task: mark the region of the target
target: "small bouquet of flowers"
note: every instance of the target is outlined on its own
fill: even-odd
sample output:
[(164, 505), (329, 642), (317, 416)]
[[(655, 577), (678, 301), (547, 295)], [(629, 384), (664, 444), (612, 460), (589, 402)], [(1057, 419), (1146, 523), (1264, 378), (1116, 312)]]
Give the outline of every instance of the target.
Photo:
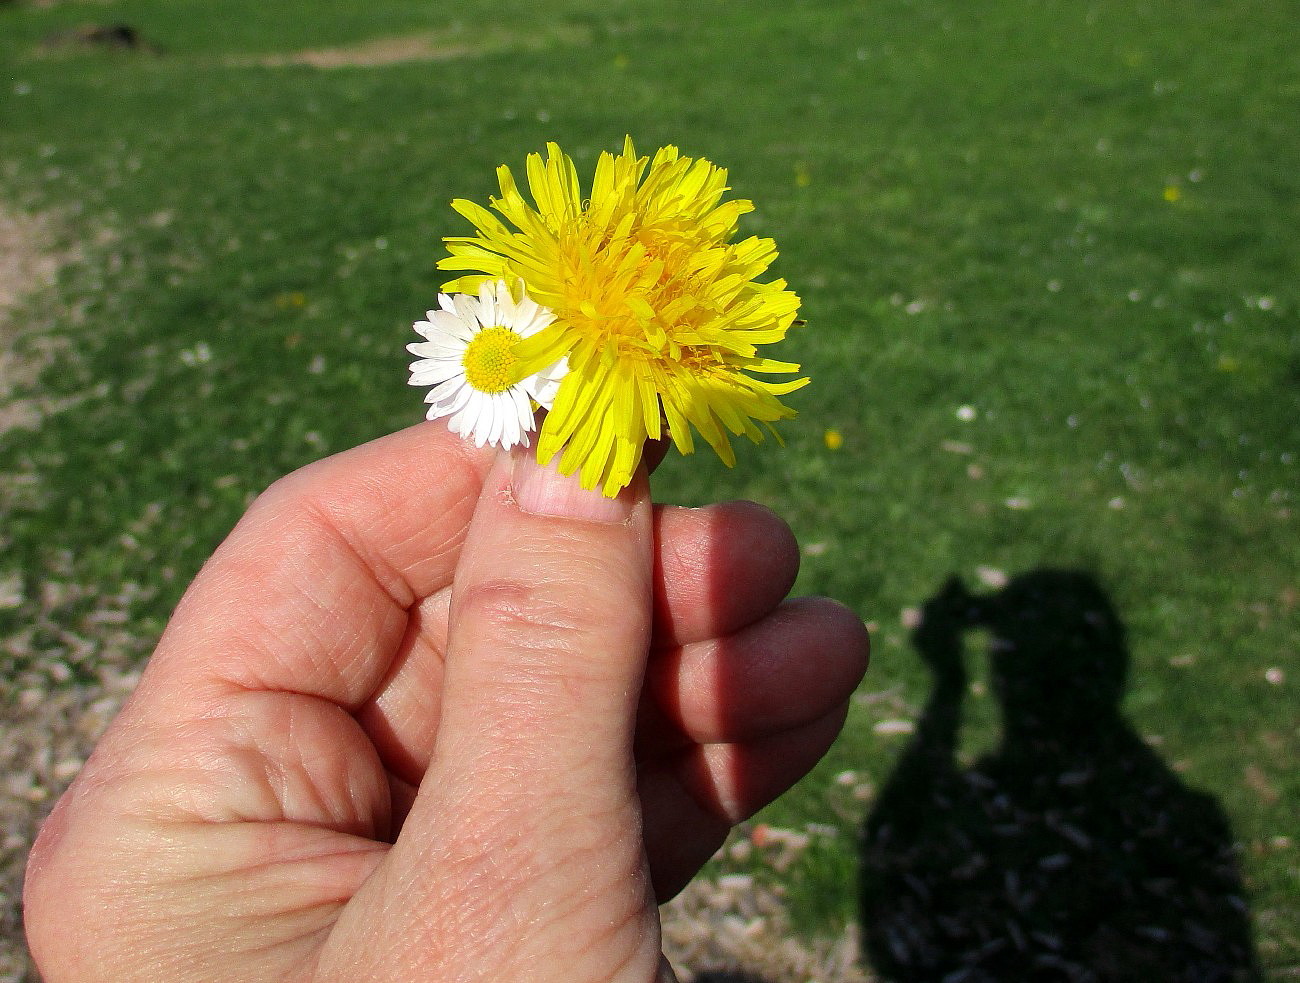
[(751, 237), (733, 243), (739, 217), (754, 208), (750, 200), (724, 200), (727, 172), (706, 160), (681, 157), (676, 147), (663, 147), (651, 159), (638, 155), (629, 137), (620, 155), (601, 153), (589, 192), (584, 195), (573, 162), (555, 143), (527, 158), (526, 173), (532, 204), (523, 197), (508, 166), (498, 168), (500, 195), (484, 206), (458, 199), (451, 206), (475, 227), (473, 235), (446, 237), (449, 253), (438, 268), (460, 274), (443, 285), (438, 308), (413, 327), (426, 340), (412, 344), (411, 385), (430, 386), (428, 419), (447, 417), (450, 430), (480, 445), (529, 446), (539, 407), (546, 410), (537, 435), (537, 458), (544, 463), (558, 455), (558, 469), (613, 498), (632, 479), (647, 440), (669, 437), (681, 454), (693, 453), (697, 432), (729, 467), (735, 460), (728, 435), (761, 441), (774, 422), (795, 414), (780, 398), (808, 383), (806, 378), (769, 379), (798, 374), (799, 365), (765, 357), (759, 348), (782, 340), (797, 317), (799, 299), (782, 280), (758, 281), (778, 254), (772, 239)]

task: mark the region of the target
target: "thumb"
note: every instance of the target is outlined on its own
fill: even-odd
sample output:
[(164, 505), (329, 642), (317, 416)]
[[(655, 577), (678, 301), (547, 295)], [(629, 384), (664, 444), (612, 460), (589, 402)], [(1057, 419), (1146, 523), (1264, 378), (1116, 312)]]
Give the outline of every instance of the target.
[[(438, 742), (416, 801), (389, 856), (383, 909), (409, 925), (398, 933), (408, 958), (421, 949), (416, 937), (478, 971), (474, 978), (585, 981), (656, 980), (660, 965), (658, 921), (644, 853), (632, 742), (650, 635), (652, 588), (652, 522), (645, 471), (614, 500), (580, 488), (577, 481), (537, 464), (530, 450), (500, 456), (483, 488), (454, 577)], [(440, 959), (416, 964), (410, 968), (427, 973)]]
[(455, 760), (480, 763), (480, 756), (508, 752), (516, 761), (527, 760), (539, 782), (554, 780), (570, 786), (582, 778), (609, 782), (611, 770), (627, 763), (650, 633), (652, 592), (652, 522), (644, 475), (613, 499), (581, 488), (577, 480), (537, 463), (532, 452), (524, 449), (501, 459), (485, 484), (454, 577), (440, 742), (455, 758), (436, 763), (450, 767)]

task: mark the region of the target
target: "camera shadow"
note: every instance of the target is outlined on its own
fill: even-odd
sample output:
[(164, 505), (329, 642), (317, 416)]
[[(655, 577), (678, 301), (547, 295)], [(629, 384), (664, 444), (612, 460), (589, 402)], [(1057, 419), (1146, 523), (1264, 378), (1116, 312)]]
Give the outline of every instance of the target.
[[(974, 983), (1012, 981), (1212, 983), (1260, 979), (1230, 828), (1214, 798), (1186, 787), (1134, 731), (1120, 710), (1129, 662), (1124, 627), (1094, 577), (1078, 571), (1042, 569), (1020, 575), (995, 595), (973, 596), (954, 578), (926, 603), (912, 642), (933, 673), (934, 685), (918, 727), (865, 824), (861, 846), (861, 916), (864, 942), (873, 967), (886, 978), (903, 983)], [(955, 758), (967, 684), (962, 637), (972, 627), (988, 631), (991, 684), (1003, 714), (1001, 746), (965, 770)]]

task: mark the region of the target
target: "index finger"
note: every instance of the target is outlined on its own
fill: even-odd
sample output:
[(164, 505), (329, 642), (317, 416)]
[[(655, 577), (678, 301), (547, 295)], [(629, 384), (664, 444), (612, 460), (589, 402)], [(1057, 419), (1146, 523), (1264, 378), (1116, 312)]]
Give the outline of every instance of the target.
[(449, 584), (493, 451), (473, 447), (436, 422), (421, 424), (314, 463), (276, 482), (256, 500), (197, 576), (177, 608), (153, 658), (154, 671), (178, 673), (204, 688), (288, 691), (322, 698), (351, 710), (360, 705), (380, 683), (406, 630), (408, 608)]

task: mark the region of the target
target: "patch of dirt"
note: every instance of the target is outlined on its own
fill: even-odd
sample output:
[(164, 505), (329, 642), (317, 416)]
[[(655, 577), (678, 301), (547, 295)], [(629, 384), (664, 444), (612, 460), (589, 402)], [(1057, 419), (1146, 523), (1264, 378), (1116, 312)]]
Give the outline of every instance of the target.
[(382, 39), (344, 47), (308, 50), (279, 55), (272, 55), (257, 60), (257, 64), (267, 67), (280, 67), (294, 65), (305, 65), (321, 69), (380, 66), (409, 62), (447, 60), (464, 57), (472, 53), (473, 49), (468, 44), (442, 41), (433, 36), (418, 36)]
[(873, 983), (877, 978), (862, 970), (856, 925), (841, 938), (806, 941), (796, 939), (791, 931), (787, 906), (778, 893), (747, 875), (726, 875), (713, 880), (697, 879), (661, 910), (665, 951), (683, 983), (728, 978), (751, 980), (760, 983)]
[(527, 34), (442, 32), (434, 32), (372, 40), (352, 45), (331, 48), (311, 49), (259, 57), (233, 59), (235, 64), (267, 67), (308, 66), (326, 70), (354, 67), (377, 67), (416, 62), (452, 60), (511, 50), (540, 50), (559, 44), (590, 44), (590, 32), (584, 29), (557, 25), (542, 31)]
[(23, 296), (52, 285), (56, 274), (65, 259), (52, 249), (52, 223), (47, 217), (10, 212), (0, 205), (0, 329), (6, 328), (9, 314)]
[[(0, 437), (15, 429), (36, 430), (45, 417), (81, 403), (85, 395), (56, 398), (33, 391), (42, 373), (73, 346), (67, 333), (50, 330), (55, 320), (67, 325), (78, 324), (82, 317), (79, 312), (58, 307), (50, 295), (60, 268), (81, 259), (80, 248), (58, 246), (58, 219), (48, 215), (33, 215), (11, 210), (0, 203)], [(11, 475), (0, 474), (0, 512), (9, 498), (6, 493)]]
[(23, 332), (16, 318), (17, 309), (25, 297), (50, 288), (63, 260), (53, 248), (52, 224), (50, 219), (8, 211), (0, 205), (0, 436), (15, 428), (33, 429), (40, 417), (34, 400), (16, 398), (18, 392), (32, 385), (54, 357), (52, 350), (19, 352), (19, 339)]
[(14, 429), (36, 429), (43, 414), (35, 398), (18, 398), (17, 393), (31, 386), (54, 358), (57, 344), (44, 342), (28, 346), (20, 354), (19, 339), (22, 333), (14, 317), (14, 310), (23, 294), (49, 285), (59, 265), (57, 259), (41, 249), (44, 227), (40, 221), (26, 216), (15, 216), (0, 210), (0, 436)]

